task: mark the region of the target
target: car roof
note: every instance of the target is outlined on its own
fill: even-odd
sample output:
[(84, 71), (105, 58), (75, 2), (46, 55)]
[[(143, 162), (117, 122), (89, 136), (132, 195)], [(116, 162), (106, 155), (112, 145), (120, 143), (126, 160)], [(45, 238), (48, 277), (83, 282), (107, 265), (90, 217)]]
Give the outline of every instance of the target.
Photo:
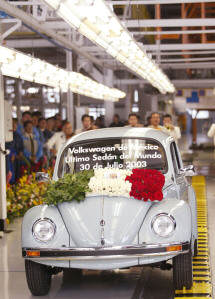
[(121, 137), (128, 138), (130, 137), (135, 138), (133, 137), (140, 138), (152, 138), (158, 141), (163, 144), (166, 144), (167, 141), (171, 139), (172, 141), (172, 137), (171, 137), (163, 131), (154, 129), (153, 128), (135, 127), (135, 128), (127, 126), (128, 127), (121, 127), (109, 128), (92, 130), (81, 133), (76, 135), (69, 139), (65, 145), (65, 147), (72, 143), (82, 141), (98, 139), (113, 138), (123, 138)]

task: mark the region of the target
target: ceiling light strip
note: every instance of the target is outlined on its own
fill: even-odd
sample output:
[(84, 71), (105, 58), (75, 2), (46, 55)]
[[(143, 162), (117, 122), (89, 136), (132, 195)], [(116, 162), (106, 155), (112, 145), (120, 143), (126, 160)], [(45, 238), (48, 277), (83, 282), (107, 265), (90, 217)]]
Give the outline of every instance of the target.
[(77, 30), (93, 42), (104, 48), (106, 52), (138, 75), (147, 80), (162, 93), (172, 92), (176, 91), (173, 85), (167, 77), (157, 65), (150, 58), (143, 49), (133, 38), (126, 28), (125, 29), (119, 20), (106, 3), (102, 0), (45, 0), (43, 1), (53, 8), (57, 14), (65, 20), (69, 25)]
[(103, 100), (116, 101), (121, 98), (124, 98), (126, 94), (119, 90), (114, 88), (110, 88), (91, 79), (79, 73), (67, 71), (58, 67), (41, 60), (6, 47), (0, 46), (0, 67), (3, 75), (22, 79), (28, 81), (50, 86), (53, 87), (59, 87), (61, 90), (66, 91), (71, 90), (72, 92), (99, 99)]

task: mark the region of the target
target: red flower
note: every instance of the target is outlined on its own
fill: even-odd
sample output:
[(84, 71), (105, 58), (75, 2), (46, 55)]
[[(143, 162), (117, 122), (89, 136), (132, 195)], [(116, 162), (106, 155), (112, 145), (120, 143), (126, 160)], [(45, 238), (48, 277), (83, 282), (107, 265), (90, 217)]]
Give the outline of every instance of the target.
[(163, 174), (157, 170), (149, 169), (134, 169), (133, 168), (131, 176), (127, 176), (125, 180), (128, 180), (132, 185), (130, 195), (131, 196), (139, 200), (148, 201), (148, 200), (153, 201), (157, 200), (160, 201), (163, 199), (163, 195), (162, 190), (163, 187), (165, 182), (165, 178)]

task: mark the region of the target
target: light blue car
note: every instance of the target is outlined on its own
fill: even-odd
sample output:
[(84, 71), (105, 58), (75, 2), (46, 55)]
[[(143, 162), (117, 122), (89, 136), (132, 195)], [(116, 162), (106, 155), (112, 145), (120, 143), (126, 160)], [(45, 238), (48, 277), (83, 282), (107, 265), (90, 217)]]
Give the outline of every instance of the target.
[[(176, 289), (191, 288), (192, 284), (192, 256), (197, 255), (197, 217), (195, 192), (185, 177), (194, 175), (193, 166), (183, 167), (180, 153), (176, 144), (172, 137), (161, 131), (148, 128), (135, 128), (125, 127), (96, 130), (82, 133), (71, 138), (62, 148), (58, 154), (54, 172), (53, 180), (57, 180), (66, 174), (93, 169), (97, 175), (91, 183), (95, 191), (86, 195), (86, 199), (80, 203), (75, 201), (62, 203), (56, 206), (52, 205), (42, 205), (31, 208), (24, 217), (22, 228), (22, 250), (25, 261), (26, 275), (29, 288), (33, 295), (44, 295), (48, 293), (51, 285), (51, 276), (61, 271), (81, 274), (81, 269), (88, 269), (103, 270), (124, 268), (141, 265), (159, 266), (163, 269), (172, 265), (174, 285)], [(162, 201), (144, 201), (135, 199), (128, 194), (129, 183), (126, 188), (120, 177), (135, 168), (155, 169), (161, 172), (165, 177)], [(111, 180), (118, 179), (113, 185), (115, 190), (105, 194)], [(41, 180), (47, 179), (46, 174), (39, 174)], [(110, 180), (105, 186), (104, 182), (105, 178)], [(101, 193), (101, 189), (105, 191)]]

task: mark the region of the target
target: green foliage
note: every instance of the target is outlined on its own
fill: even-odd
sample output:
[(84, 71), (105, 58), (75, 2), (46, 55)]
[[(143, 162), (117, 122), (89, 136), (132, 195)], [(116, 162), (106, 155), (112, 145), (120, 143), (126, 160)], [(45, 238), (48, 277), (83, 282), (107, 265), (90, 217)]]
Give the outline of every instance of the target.
[(45, 205), (46, 204), (51, 205), (51, 204), (56, 205), (63, 202), (69, 202), (74, 201), (74, 200), (79, 202), (85, 199), (85, 194), (91, 190), (88, 186), (90, 179), (94, 174), (93, 170), (86, 171), (85, 169), (85, 171), (81, 171), (73, 174), (67, 174), (62, 178), (57, 181), (52, 181), (48, 186), (46, 191), (43, 196)]

